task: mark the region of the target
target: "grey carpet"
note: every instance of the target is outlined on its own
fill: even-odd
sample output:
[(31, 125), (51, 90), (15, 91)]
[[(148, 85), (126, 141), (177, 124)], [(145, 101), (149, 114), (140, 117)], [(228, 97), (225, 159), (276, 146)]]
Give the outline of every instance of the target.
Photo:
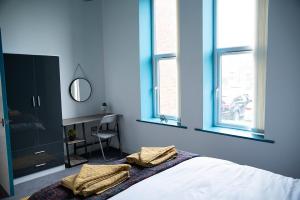
[[(45, 176), (26, 182), (19, 184), (15, 186), (15, 193), (14, 197), (4, 198), (4, 200), (14, 200), (18, 199), (19, 200), (24, 197), (28, 196), (41, 189), (62, 179), (62, 178), (75, 173), (78, 173), (81, 167), (81, 165), (78, 166), (70, 168), (67, 168), (60, 172), (59, 172)], [(112, 161), (117, 160), (122, 158), (119, 151), (111, 148), (104, 151), (107, 158), (107, 162), (103, 160), (102, 156), (100, 156), (99, 152), (93, 152), (92, 156), (89, 159), (89, 163), (99, 164), (108, 163)], [(125, 155), (124, 153), (123, 158)]]

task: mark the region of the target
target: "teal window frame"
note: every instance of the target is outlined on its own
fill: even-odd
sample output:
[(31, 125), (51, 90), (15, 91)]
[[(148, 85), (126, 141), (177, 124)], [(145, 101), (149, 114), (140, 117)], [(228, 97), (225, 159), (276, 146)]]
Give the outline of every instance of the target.
[(214, 107), (215, 105), (214, 112), (214, 126), (219, 127), (229, 128), (236, 129), (254, 131), (258, 131), (256, 130), (246, 126), (230, 124), (231, 123), (222, 123), (220, 118), (221, 106), (221, 100), (220, 96), (222, 95), (221, 87), (222, 83), (221, 72), (220, 67), (221, 69), (220, 62), (221, 56), (226, 55), (242, 54), (247, 53), (253, 52), (253, 49), (250, 47), (245, 47), (223, 48), (217, 48), (215, 45), (214, 50), (215, 54), (214, 52), (215, 57), (214, 62), (214, 91)]
[(139, 51), (140, 57), (139, 55), (140, 75), (140, 86), (141, 108), (141, 119), (145, 119), (145, 120), (154, 118), (153, 87), (153, 75), (152, 54), (153, 50), (152, 35), (152, 0), (139, 0)]
[[(174, 53), (166, 54), (157, 54), (153, 53), (153, 84), (154, 92), (153, 90), (154, 96), (153, 94), (154, 101), (153, 99), (154, 105), (154, 116), (155, 118), (159, 118), (162, 116), (160, 113), (160, 104), (159, 100), (160, 94), (159, 89), (160, 81), (158, 77), (159, 77), (159, 73), (158, 66), (159, 61), (164, 60), (176, 59), (177, 57), (178, 56)], [(163, 115), (166, 119), (170, 120), (179, 121), (179, 118), (175, 116), (165, 115)]]
[(220, 89), (222, 84), (221, 79), (222, 81), (220, 69), (221, 68), (220, 63), (220, 59), (222, 55), (230, 55), (247, 53), (252, 52), (252, 54), (255, 50), (248, 46), (243, 46), (223, 48), (218, 48), (217, 45), (217, 10), (217, 6), (218, 0), (211, 0), (212, 2), (213, 27), (213, 57), (214, 55), (213, 64), (213, 69), (214, 67), (213, 74), (213, 123), (212, 123), (214, 127), (226, 128), (233, 129), (248, 131), (256, 132), (261, 134), (265, 132), (264, 131), (249, 127), (248, 126), (238, 125), (227, 123), (222, 123), (220, 117), (221, 102), (221, 98), (220, 97), (222, 93), (221, 89)]
[[(11, 146), (10, 133), (10, 128), (9, 126), (5, 126), (5, 131), (6, 133), (5, 140), (6, 138), (7, 156), (8, 174), (7, 174), (9, 181), (9, 187), (10, 191), (5, 191), (8, 192), (9, 192), (9, 196), (13, 196), (15, 192), (14, 189), (13, 167), (12, 154)], [(9, 119), (8, 112), (7, 94), (6, 89), (5, 72), (4, 65), (4, 61), (2, 45), (2, 41), (1, 28), (0, 29), (0, 79), (2, 87), (3, 113), (5, 119)]]
[[(216, 81), (215, 77), (217, 73), (215, 65), (215, 62), (217, 51), (215, 51), (216, 34), (215, 30), (216, 26), (215, 15), (215, 0), (207, 0), (203, 1), (203, 5), (202, 9), (203, 15), (203, 19), (202, 23), (203, 27), (203, 33), (202, 37), (203, 43), (203, 48), (202, 79), (203, 89), (202, 93), (203, 97), (203, 113), (202, 128), (195, 128), (194, 130), (204, 134), (210, 134), (243, 139), (262, 142), (267, 143), (275, 143), (275, 141), (270, 139), (266, 139), (265, 135), (256, 130), (246, 130), (238, 129), (231, 127), (226, 127), (216, 126), (215, 121), (216, 118), (215, 113), (216, 106), (215, 103), (215, 91)], [(247, 47), (239, 49), (245, 51), (250, 49)], [(234, 49), (231, 49), (232, 52), (235, 52)]]
[(202, 119), (203, 117), (202, 126), (203, 129), (208, 129), (214, 126), (214, 108), (215, 110), (214, 101), (214, 72), (215, 74), (214, 63), (215, 53), (214, 48), (215, 44), (214, 43), (215, 34), (214, 29), (215, 26), (214, 21), (214, 0), (207, 0), (203, 2), (203, 10), (202, 8), (203, 16), (203, 65), (202, 63), (203, 68), (203, 72), (202, 76), (203, 82), (202, 81), (203, 87), (203, 107)]
[(180, 121), (179, 116), (162, 115), (160, 113), (160, 104), (159, 100), (160, 96), (159, 86), (160, 84), (159, 75), (158, 64), (160, 60), (164, 60), (177, 59), (177, 54), (174, 52), (164, 53), (160, 54), (156, 54), (155, 49), (155, 18), (154, 1), (156, 0), (150, 0), (151, 2), (151, 17), (152, 21), (151, 25), (152, 33), (151, 35), (152, 39), (152, 50), (153, 78), (153, 98), (154, 116), (155, 118), (159, 118), (162, 116), (164, 116), (167, 120)]
[[(154, 0), (139, 0), (139, 36), (140, 58), (139, 62), (140, 66), (140, 81), (141, 103), (141, 120), (137, 121), (148, 121), (157, 123), (161, 117), (159, 109), (159, 76), (157, 68), (158, 68), (158, 61), (166, 59), (176, 59), (177, 55), (174, 53), (159, 54), (155, 54), (154, 47), (155, 43), (154, 24)], [(164, 118), (167, 119), (164, 123), (180, 125), (180, 118), (173, 116), (169, 116), (163, 115)]]

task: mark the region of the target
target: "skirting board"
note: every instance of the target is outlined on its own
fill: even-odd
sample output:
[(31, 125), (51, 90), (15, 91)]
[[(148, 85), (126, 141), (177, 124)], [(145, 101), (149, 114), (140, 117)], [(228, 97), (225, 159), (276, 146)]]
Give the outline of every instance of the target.
[(18, 178), (14, 179), (14, 185), (16, 185), (22, 183), (38, 178), (61, 171), (65, 170), (65, 165), (62, 165), (60, 166), (46, 170), (32, 174)]

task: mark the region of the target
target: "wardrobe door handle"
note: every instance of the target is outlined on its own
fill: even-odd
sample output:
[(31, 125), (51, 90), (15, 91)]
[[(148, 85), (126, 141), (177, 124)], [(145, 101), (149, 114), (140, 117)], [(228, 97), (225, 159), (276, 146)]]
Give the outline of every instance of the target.
[(46, 152), (44, 151), (39, 151), (34, 153), (36, 155), (38, 155)]
[(48, 163), (41, 163), (43, 164), (39, 164), (35, 165), (36, 168), (41, 167), (46, 165)]
[(40, 96), (37, 96), (38, 105), (40, 108), (41, 105)]
[(34, 108), (36, 107), (35, 98), (36, 97), (32, 96), (32, 104)]

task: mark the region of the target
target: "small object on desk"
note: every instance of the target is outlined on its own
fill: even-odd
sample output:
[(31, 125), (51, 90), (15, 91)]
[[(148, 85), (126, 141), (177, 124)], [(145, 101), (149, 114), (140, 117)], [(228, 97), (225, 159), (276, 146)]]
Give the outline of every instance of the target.
[(107, 103), (103, 102), (101, 106), (101, 111), (105, 113), (109, 112), (108, 111), (108, 107)]
[(101, 110), (105, 112), (106, 112), (107, 108), (107, 105), (104, 101), (101, 106)]

